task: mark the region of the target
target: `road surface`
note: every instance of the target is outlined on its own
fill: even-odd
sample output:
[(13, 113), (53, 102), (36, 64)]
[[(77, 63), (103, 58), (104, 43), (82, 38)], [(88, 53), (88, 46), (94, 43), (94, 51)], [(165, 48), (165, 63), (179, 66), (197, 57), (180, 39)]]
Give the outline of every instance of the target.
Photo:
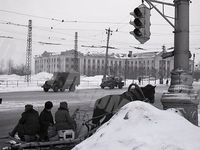
[[(82, 111), (83, 113), (86, 112), (90, 114), (91, 116), (95, 100), (106, 95), (115, 94), (120, 94), (126, 91), (128, 89), (126, 88), (123, 89), (89, 89), (77, 90), (74, 92), (56, 92), (58, 93), (50, 92), (46, 93), (42, 91), (19, 92), (3, 93), (1, 93), (1, 97), (3, 98), (2, 104), (0, 104), (0, 119), (1, 117), (0, 126), (0, 138), (2, 137), (6, 137), (11, 130), (17, 122), (20, 117), (21, 114), (24, 110), (24, 105), (27, 104), (33, 104), (35, 109), (39, 112), (41, 112), (43, 108), (44, 103), (49, 100), (53, 102), (54, 106), (52, 110), (53, 115), (57, 109), (60, 102), (63, 101), (67, 101), (69, 104), (70, 113), (72, 114), (75, 109), (79, 107)], [(162, 109), (162, 104), (161, 106), (160, 100), (162, 93), (162, 92), (167, 90), (167, 86), (162, 86), (158, 88), (156, 87), (155, 103), (154, 105), (159, 108)], [(0, 139), (0, 147), (1, 149), (4, 145), (5, 147), (5, 141), (8, 139)]]

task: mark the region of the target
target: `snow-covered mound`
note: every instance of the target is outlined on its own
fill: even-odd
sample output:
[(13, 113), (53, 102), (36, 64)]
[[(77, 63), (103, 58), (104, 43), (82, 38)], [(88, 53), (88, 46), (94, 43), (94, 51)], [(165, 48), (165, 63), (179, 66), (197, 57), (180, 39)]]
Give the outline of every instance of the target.
[(31, 76), (32, 80), (44, 80), (44, 81), (48, 80), (52, 78), (53, 74), (45, 72), (40, 72), (40, 73), (33, 75), (32, 74), (32, 78)]
[(134, 101), (136, 102), (131, 102), (126, 105), (115, 115), (106, 123), (92, 136), (76, 146), (73, 150), (200, 150), (200, 127), (195, 126), (178, 114), (173, 111), (160, 110), (149, 104), (138, 101)]
[(10, 74), (12, 75), (0, 75), (0, 81), (13, 80), (23, 80), (24, 78), (24, 76), (19, 76), (15, 74)]

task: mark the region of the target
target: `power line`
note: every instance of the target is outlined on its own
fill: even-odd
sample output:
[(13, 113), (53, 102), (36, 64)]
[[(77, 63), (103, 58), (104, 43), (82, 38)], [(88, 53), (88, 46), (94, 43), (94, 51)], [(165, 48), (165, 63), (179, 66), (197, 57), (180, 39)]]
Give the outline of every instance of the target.
[[(74, 23), (82, 23), (97, 24), (127, 24), (128, 26), (129, 22), (128, 21), (126, 22), (119, 22), (103, 21), (86, 21), (82, 20), (84, 21), (80, 20), (69, 20), (54, 18), (41, 16), (35, 15), (24, 13), (22, 13), (14, 11), (0, 9), (0, 12), (10, 13), (13, 14), (25, 16), (36, 18), (55, 21), (61, 22)], [(167, 26), (169, 25), (167, 24), (153, 24), (151, 25)], [(200, 27), (200, 25), (199, 24), (195, 24), (193, 25), (189, 25), (192, 26), (196, 26)]]

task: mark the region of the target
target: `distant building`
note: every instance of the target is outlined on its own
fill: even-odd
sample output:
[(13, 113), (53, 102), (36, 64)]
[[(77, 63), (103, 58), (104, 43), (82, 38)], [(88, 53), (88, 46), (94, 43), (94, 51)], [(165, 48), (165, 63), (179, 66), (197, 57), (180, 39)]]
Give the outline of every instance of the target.
[[(35, 73), (44, 72), (52, 73), (55, 72), (64, 72), (69, 71), (73, 69), (74, 69), (74, 50), (70, 50), (68, 51), (64, 51), (60, 53), (62, 54), (55, 54), (48, 52), (45, 51), (41, 56), (35, 56)], [(83, 54), (79, 53), (78, 54), (79, 58), (78, 61), (80, 67), (80, 59)]]
[[(169, 57), (163, 60), (161, 56), (163, 52), (144, 52), (146, 53), (129, 54), (129, 58), (127, 54), (110, 54), (108, 57), (108, 68), (107, 73), (110, 75), (116, 75), (131, 79), (135, 79), (139, 77), (139, 76), (143, 77), (170, 78), (170, 73), (174, 66), (174, 61), (173, 57)], [(51, 53), (45, 51), (41, 56), (35, 56), (35, 73), (44, 72), (42, 71), (51, 73), (59, 71), (62, 72), (73, 70), (74, 66), (74, 50), (67, 50), (69, 51), (64, 51), (59, 54), (55, 54)], [(103, 75), (105, 66), (105, 54), (85, 54), (78, 52), (78, 64), (80, 72), (83, 75), (91, 76), (98, 75)], [(192, 63), (189, 64), (192, 66)]]

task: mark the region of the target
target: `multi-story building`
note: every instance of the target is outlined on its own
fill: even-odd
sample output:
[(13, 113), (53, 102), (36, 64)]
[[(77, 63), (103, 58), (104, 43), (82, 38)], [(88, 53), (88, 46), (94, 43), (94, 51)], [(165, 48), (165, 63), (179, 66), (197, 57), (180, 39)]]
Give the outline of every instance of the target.
[[(140, 76), (145, 77), (151, 77), (149, 76), (160, 78), (166, 78), (170, 77), (170, 73), (174, 65), (174, 60), (172, 56), (163, 60), (161, 56), (163, 52), (147, 52), (145, 53), (141, 53), (133, 54), (129, 57), (125, 54), (119, 55), (121, 54), (112, 54), (108, 56), (108, 62), (107, 64), (108, 68), (107, 73), (110, 75), (116, 75), (131, 79), (136, 78)], [(63, 72), (72, 70), (74, 67), (74, 50), (70, 50), (68, 51), (64, 51), (59, 54), (55, 54), (51, 53), (45, 51), (41, 56), (35, 56), (35, 74), (43, 71), (51, 73), (59, 71)], [(83, 54), (78, 51), (78, 62), (79, 70), (82, 75), (92, 76), (97, 75), (103, 75), (105, 67), (105, 54)], [(193, 65), (190, 63), (191, 67)]]
[[(56, 72), (64, 72), (69, 71), (73, 69), (74, 69), (74, 50), (69, 50), (71, 51), (66, 51), (62, 52), (59, 54), (55, 54), (48, 52), (45, 51), (41, 56), (35, 56), (35, 73), (43, 72), (47, 72), (51, 73)], [(79, 59), (78, 57), (78, 62), (80, 65), (80, 58), (81, 58), (83, 54), (79, 53), (78, 52)]]

